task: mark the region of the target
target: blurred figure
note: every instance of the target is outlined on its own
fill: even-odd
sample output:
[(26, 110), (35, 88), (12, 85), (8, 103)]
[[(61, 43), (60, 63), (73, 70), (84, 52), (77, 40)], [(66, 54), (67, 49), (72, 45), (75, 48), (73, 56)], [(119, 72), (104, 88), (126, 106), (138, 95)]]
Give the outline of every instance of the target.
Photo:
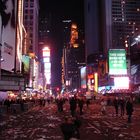
[(71, 115), (74, 117), (77, 106), (77, 101), (75, 97), (72, 97), (70, 100), (69, 105), (70, 103), (70, 107)]
[(84, 100), (81, 96), (78, 100), (78, 104), (80, 112), (80, 115), (84, 114), (83, 113)]
[(69, 140), (75, 137), (75, 134), (76, 128), (73, 122), (71, 117), (65, 117), (65, 119), (64, 124), (63, 122), (60, 126), (62, 132), (64, 136), (64, 140)]
[(87, 108), (89, 108), (90, 100), (91, 99), (86, 99), (86, 104)]
[(118, 97), (115, 97), (114, 101), (113, 102), (115, 108), (116, 116), (118, 116), (118, 114), (119, 102)]
[(63, 112), (63, 109), (64, 101), (62, 97), (60, 97), (56, 99), (57, 109), (58, 107), (58, 112)]
[(131, 118), (133, 111), (133, 106), (132, 99), (129, 98), (127, 102), (126, 103), (126, 110), (128, 117), (128, 123), (131, 123)]
[(103, 98), (101, 101), (101, 111), (104, 116), (106, 113), (106, 106), (107, 104), (105, 100)]
[(80, 117), (77, 115), (76, 115), (73, 120), (74, 122), (74, 124), (76, 128), (75, 133), (75, 137), (78, 139), (80, 139), (80, 134), (79, 129), (82, 123)]
[(120, 104), (121, 116), (124, 116), (125, 110), (125, 99), (121, 97), (120, 102)]

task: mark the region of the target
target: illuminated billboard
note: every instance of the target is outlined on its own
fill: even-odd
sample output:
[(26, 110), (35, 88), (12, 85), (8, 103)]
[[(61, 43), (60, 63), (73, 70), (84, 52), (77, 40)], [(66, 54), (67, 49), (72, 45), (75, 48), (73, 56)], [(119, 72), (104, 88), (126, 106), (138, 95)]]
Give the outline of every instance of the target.
[(50, 57), (50, 51), (46, 50), (44, 51), (43, 52), (43, 57)]
[(80, 71), (81, 77), (81, 88), (84, 88), (85, 90), (86, 86), (86, 67), (82, 67)]
[(8, 0), (4, 1), (1, 1), (0, 6), (1, 9), (0, 10), (0, 42), (2, 46), (1, 47), (1, 57), (2, 57), (4, 61), (1, 64), (1, 68), (8, 71), (12, 71), (14, 69), (15, 57), (15, 48), (16, 32), (16, 15), (17, 11), (16, 7), (17, 1), (15, 0)]
[(115, 89), (129, 89), (129, 77), (115, 77), (114, 80), (114, 85)]
[(136, 85), (140, 84), (140, 64), (135, 64), (131, 66), (131, 84), (132, 82), (135, 86)]
[(47, 69), (51, 69), (51, 63), (44, 63), (44, 65), (45, 71)]
[(24, 73), (29, 73), (29, 66), (30, 60), (29, 56), (23, 55), (22, 58), (23, 65), (24, 69)]
[(43, 57), (50, 57), (50, 51), (49, 47), (44, 47), (43, 50)]
[(109, 74), (112, 75), (126, 75), (127, 73), (126, 57), (126, 51), (123, 49), (110, 49), (109, 52)]
[(43, 58), (43, 62), (45, 63), (49, 63), (50, 61), (50, 57), (45, 57), (47, 58)]
[(46, 78), (46, 84), (51, 84), (51, 73), (46, 73), (44, 74)]
[(46, 47), (43, 48), (42, 51), (44, 66), (44, 73), (46, 80), (46, 84), (51, 84), (51, 68), (50, 55), (50, 48), (46, 46)]

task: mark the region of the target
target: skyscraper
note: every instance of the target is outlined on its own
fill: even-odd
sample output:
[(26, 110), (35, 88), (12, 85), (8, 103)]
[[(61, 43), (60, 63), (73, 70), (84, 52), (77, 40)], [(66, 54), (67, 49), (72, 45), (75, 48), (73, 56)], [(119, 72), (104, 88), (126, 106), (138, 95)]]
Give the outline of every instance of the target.
[(32, 53), (35, 53), (36, 56), (38, 56), (38, 13), (39, 9), (38, 4), (39, 6), (38, 1), (39, 0), (25, 0), (24, 3), (25, 1), (24, 6), (24, 25), (28, 35), (29, 35), (30, 43), (29, 49), (28, 51)]
[(131, 37), (135, 37), (140, 30), (140, 1), (136, 0), (112, 0), (112, 47), (115, 48), (124, 48), (125, 46), (125, 40), (129, 39)]
[[(140, 33), (140, 1), (138, 0), (93, 0), (95, 1), (89, 0), (85, 0), (85, 38), (86, 54), (87, 64), (92, 63), (96, 63), (95, 59), (99, 60), (100, 59), (97, 54), (102, 54), (106, 56), (107, 59), (109, 49), (125, 49), (127, 53), (127, 57), (128, 55), (129, 57), (131, 52), (131, 63), (134, 64), (137, 60), (137, 64), (139, 58), (135, 56), (139, 56), (140, 52), (138, 47), (132, 46), (131, 45), (135, 37), (139, 35)], [(130, 68), (129, 63), (128, 61), (128, 66), (130, 70)]]
[(28, 86), (34, 88), (38, 88), (38, 82), (39, 68), (38, 57), (39, 52), (38, 49), (38, 20), (39, 14), (38, 14), (39, 9), (38, 5), (39, 6), (38, 0), (25, 0), (24, 3), (24, 24), (28, 39), (28, 47), (27, 52), (30, 56), (31, 57), (30, 62), (30, 71), (29, 78), (28, 82), (29, 80)]
[(109, 48), (125, 48), (125, 41), (126, 39), (130, 39), (130, 37), (135, 37), (140, 31), (140, 1), (136, 0), (99, 0), (101, 1), (96, 0), (92, 1), (93, 0), (85, 0), (85, 41), (87, 58), (92, 54), (101, 52), (102, 53), (107, 54)]
[(64, 38), (63, 36), (64, 42), (63, 54), (62, 61), (62, 83), (66, 88), (67, 89), (71, 90), (76, 89), (80, 87), (80, 69), (79, 69), (80, 67), (85, 65), (85, 51), (83, 39), (83, 35), (80, 31), (77, 26), (78, 25), (74, 23), (70, 20), (65, 20), (63, 21), (64, 29)]

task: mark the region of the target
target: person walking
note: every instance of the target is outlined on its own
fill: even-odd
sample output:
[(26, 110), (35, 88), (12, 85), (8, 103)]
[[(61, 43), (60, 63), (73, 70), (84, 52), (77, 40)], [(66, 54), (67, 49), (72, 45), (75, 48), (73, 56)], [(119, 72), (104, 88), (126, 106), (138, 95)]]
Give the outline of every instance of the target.
[(129, 98), (126, 104), (126, 110), (128, 117), (128, 123), (131, 123), (131, 118), (133, 111), (133, 106), (132, 99)]
[(103, 98), (101, 101), (101, 111), (104, 116), (106, 113), (106, 107), (107, 103)]
[(117, 117), (118, 115), (119, 102), (118, 97), (115, 97), (114, 101), (113, 101), (115, 109), (116, 115)]
[(82, 123), (81, 119), (79, 115), (76, 115), (73, 119), (74, 124), (76, 129), (75, 130), (75, 137), (79, 140), (80, 138), (80, 133), (79, 129), (80, 129)]
[(79, 109), (80, 111), (80, 115), (84, 114), (83, 113), (84, 100), (82, 97), (79, 97), (78, 102)]
[(72, 117), (65, 117), (65, 122), (60, 125), (60, 127), (64, 137), (64, 140), (72, 140), (70, 139), (74, 138), (76, 139), (75, 135), (76, 127), (74, 123), (73, 122)]
[(125, 110), (125, 99), (121, 97), (120, 102), (120, 106), (121, 114), (119, 115), (124, 116)]
[(70, 109), (72, 117), (74, 117), (77, 105), (77, 101), (76, 97), (72, 97), (69, 102), (70, 105)]

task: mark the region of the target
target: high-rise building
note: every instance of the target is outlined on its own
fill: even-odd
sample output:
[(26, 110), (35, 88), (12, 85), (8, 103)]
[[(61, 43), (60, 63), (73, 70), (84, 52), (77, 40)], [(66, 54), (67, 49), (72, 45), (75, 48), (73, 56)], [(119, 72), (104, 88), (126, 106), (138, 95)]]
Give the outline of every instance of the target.
[(62, 65), (62, 83), (66, 89), (71, 90), (76, 89), (80, 87), (80, 68), (81, 66), (85, 66), (85, 49), (83, 39), (83, 35), (81, 31), (80, 31), (75, 23), (73, 23), (69, 20), (65, 20), (64, 22), (63, 20), (64, 30), (64, 46), (63, 50)]
[[(50, 47), (52, 47), (51, 40), (51, 22), (52, 22), (51, 18), (51, 14), (48, 13), (46, 14), (40, 12), (39, 15), (39, 58), (41, 66), (41, 69), (40, 69), (43, 76), (43, 89), (48, 89), (52, 87), (51, 82), (52, 84), (51, 79), (51, 53), (53, 53), (49, 50), (53, 49)], [(43, 51), (50, 51), (48, 54), (44, 56)], [(48, 50), (45, 50), (45, 48), (48, 48)]]
[(102, 54), (106, 56), (107, 59), (109, 49), (125, 49), (127, 53), (128, 73), (131, 70), (129, 61), (131, 58), (131, 64), (138, 63), (138, 58), (140, 50), (137, 46), (139, 45), (137, 43), (136, 46), (132, 46), (133, 41), (140, 33), (140, 1), (136, 0), (93, 0), (95, 1), (89, 0), (85, 0), (85, 38), (86, 54), (87, 64), (93, 63), (93, 64), (97, 62), (99, 64), (98, 62), (100, 59), (98, 54)]
[(31, 58), (30, 61), (30, 65), (29, 65), (30, 67), (29, 82), (27, 86), (30, 87), (37, 89), (38, 87), (39, 71), (38, 54), (39, 54), (38, 47), (38, 27), (39, 11), (39, 4), (38, 0), (25, 0), (24, 3), (24, 24), (28, 39), (27, 37), (27, 39), (29, 43), (28, 44), (27, 55), (28, 53)]
[[(0, 1), (0, 31), (0, 59), (1, 57), (0, 66), (0, 90), (6, 91), (9, 90), (14, 90), (18, 91), (25, 90), (25, 80), (22, 71), (23, 67), (22, 62), (23, 64), (22, 59), (23, 51), (25, 48), (24, 40), (26, 32), (24, 29), (23, 22), (23, 0), (11, 0), (9, 1)], [(9, 84), (9, 80), (10, 78), (10, 82)]]
[(29, 36), (30, 44), (28, 52), (33, 53), (35, 53), (35, 56), (38, 56), (38, 19), (39, 15), (38, 17), (39, 12), (38, 14), (39, 9), (38, 4), (39, 6), (38, 1), (39, 0), (25, 0), (24, 3), (24, 25), (28, 35)]
[(140, 1), (136, 0), (100, 0), (102, 1), (94, 0), (95, 1), (89, 0), (85, 0), (85, 37), (86, 53), (87, 59), (91, 54), (100, 53), (107, 54), (109, 48), (125, 48), (125, 40), (129, 39), (136, 36), (139, 33), (140, 29)]
[(125, 40), (130, 39), (132, 37), (136, 36), (137, 34), (140, 30), (140, 1), (136, 0), (112, 0), (112, 47), (115, 48), (124, 48), (125, 46)]
[(50, 32), (51, 24), (51, 15), (45, 16), (46, 15), (41, 15), (40, 13), (39, 20), (39, 42), (41, 43), (48, 44), (50, 41), (50, 34), (51, 30)]

